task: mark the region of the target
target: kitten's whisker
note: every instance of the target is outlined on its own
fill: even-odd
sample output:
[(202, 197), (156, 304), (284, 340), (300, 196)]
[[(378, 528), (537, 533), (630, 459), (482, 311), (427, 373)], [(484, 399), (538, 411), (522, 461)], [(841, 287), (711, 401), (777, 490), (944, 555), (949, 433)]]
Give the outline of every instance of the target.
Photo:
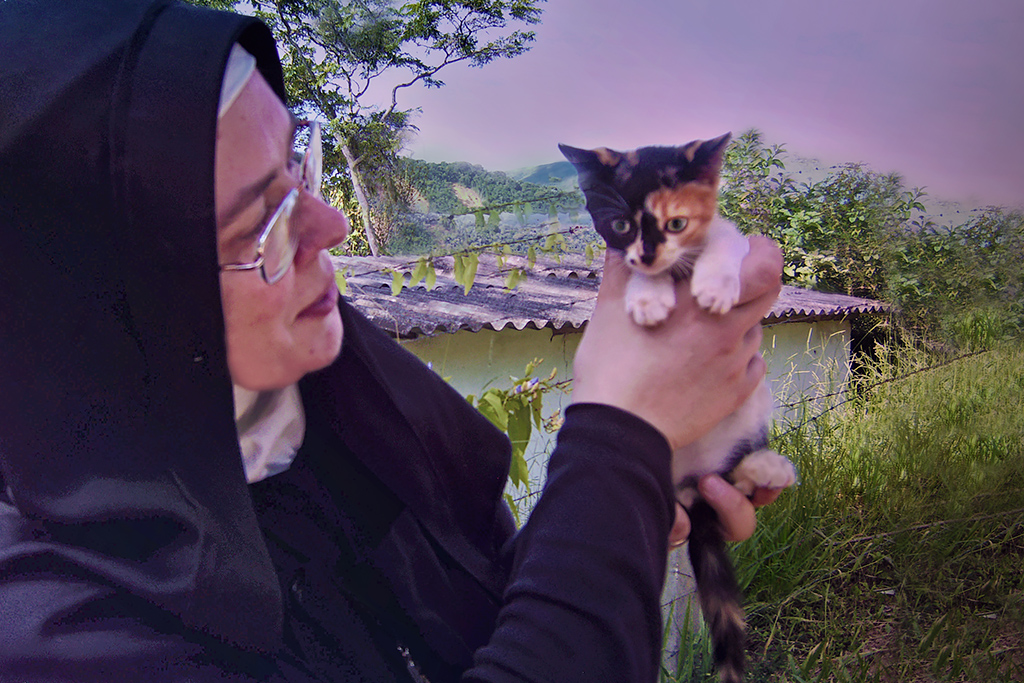
[(696, 260), (695, 256), (685, 254), (671, 266), (670, 271), (672, 275), (677, 281), (687, 279), (692, 273)]

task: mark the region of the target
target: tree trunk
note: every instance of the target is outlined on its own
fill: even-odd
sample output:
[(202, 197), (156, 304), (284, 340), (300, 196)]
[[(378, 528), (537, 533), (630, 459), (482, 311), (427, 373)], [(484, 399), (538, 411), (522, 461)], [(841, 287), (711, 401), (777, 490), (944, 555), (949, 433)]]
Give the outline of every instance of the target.
[(370, 208), (361, 176), (357, 168), (359, 160), (354, 157), (346, 140), (342, 140), (339, 146), (342, 153), (346, 160), (348, 172), (363, 220), (368, 245), (372, 255), (377, 257), (379, 250), (370, 215)]

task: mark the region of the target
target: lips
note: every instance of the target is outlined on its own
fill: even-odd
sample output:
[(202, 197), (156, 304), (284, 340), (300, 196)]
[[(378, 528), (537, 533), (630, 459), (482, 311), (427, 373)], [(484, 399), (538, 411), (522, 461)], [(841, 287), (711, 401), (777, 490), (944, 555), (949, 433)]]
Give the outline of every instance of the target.
[(302, 318), (310, 318), (323, 317), (329, 314), (336, 309), (339, 295), (339, 291), (332, 278), (332, 280), (318, 299), (301, 311), (297, 317)]

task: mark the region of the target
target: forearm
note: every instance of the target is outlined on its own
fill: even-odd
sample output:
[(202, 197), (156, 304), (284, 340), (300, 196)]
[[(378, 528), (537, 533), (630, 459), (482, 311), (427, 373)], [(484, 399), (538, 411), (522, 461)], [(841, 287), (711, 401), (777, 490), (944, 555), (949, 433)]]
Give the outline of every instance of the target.
[(476, 665), (466, 676), (466, 681), (654, 681), (657, 675), (661, 640), (660, 597), (665, 571), (668, 531), (674, 517), (667, 442), (653, 427), (631, 415), (607, 406), (582, 404), (570, 407), (549, 466), (549, 475), (543, 495), (516, 541), (515, 562), (495, 632), (488, 645), (477, 651)]

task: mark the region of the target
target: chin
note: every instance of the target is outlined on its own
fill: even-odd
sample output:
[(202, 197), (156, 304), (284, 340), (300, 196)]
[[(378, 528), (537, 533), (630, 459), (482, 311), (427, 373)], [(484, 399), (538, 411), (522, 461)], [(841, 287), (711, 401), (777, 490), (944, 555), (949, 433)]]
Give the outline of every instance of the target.
[(336, 309), (332, 314), (318, 320), (313, 324), (303, 324), (297, 329), (293, 328), (288, 346), (265, 347), (260, 351), (233, 357), (229, 345), (228, 364), (233, 383), (241, 387), (254, 391), (266, 391), (280, 389), (294, 384), (307, 374), (323, 369), (335, 361), (340, 353), (343, 337), (343, 328), (339, 313)]
[(343, 339), (343, 327), (339, 310), (335, 310), (318, 323), (316, 332), (306, 347), (309, 351), (309, 355), (304, 359), (303, 367), (294, 381), (296, 381), (306, 374), (320, 370), (328, 366), (335, 361), (340, 353)]

